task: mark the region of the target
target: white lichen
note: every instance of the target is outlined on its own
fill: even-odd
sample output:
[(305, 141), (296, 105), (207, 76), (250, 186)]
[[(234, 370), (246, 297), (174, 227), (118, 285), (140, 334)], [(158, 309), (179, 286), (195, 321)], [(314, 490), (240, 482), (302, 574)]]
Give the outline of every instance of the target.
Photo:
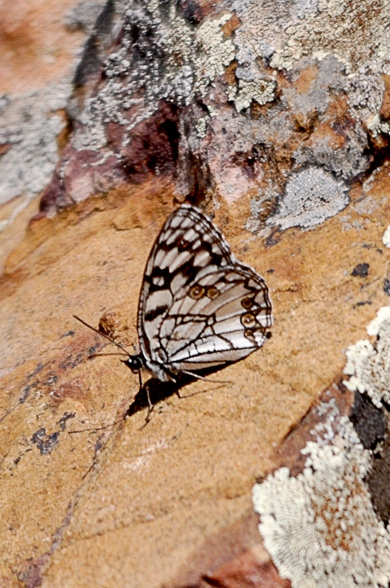
[(332, 174), (320, 168), (313, 166), (291, 175), (286, 185), (285, 192), (280, 201), (278, 211), (267, 220), (267, 224), (278, 225), (284, 230), (296, 226), (307, 229), (314, 227), (335, 215), (346, 207), (349, 201), (346, 187), (342, 181), (338, 181)]
[[(138, 124), (157, 112), (161, 99), (181, 106), (189, 105), (196, 95), (204, 97), (217, 76), (221, 76), (235, 57), (235, 47), (232, 40), (224, 35), (222, 28), (231, 18), (231, 14), (227, 13), (207, 19), (197, 27), (190, 26), (174, 1), (167, 6), (151, 0), (146, 0), (136, 6), (129, 8), (123, 16), (124, 24), (120, 47), (108, 56), (104, 65), (104, 73), (108, 81), (99, 92), (88, 100), (80, 119), (82, 126), (77, 132), (74, 144), (77, 149), (100, 150), (106, 144), (105, 125), (109, 122), (115, 122), (125, 127), (129, 134), (125, 136), (125, 143), (131, 141), (130, 131)], [(136, 41), (132, 32), (133, 28), (137, 30)]]
[(344, 383), (348, 389), (362, 393), (367, 393), (376, 407), (382, 407), (382, 402), (390, 403), (390, 307), (382, 307), (378, 312), (376, 318), (367, 326), (367, 333), (377, 338), (373, 345), (369, 340), (361, 340), (348, 348), (346, 352), (347, 360), (344, 373), (352, 377)]
[(242, 63), (257, 57), (261, 57), (270, 60), (271, 67), (290, 70), (301, 59), (307, 57), (321, 60), (331, 54), (344, 63), (348, 73), (358, 71), (364, 64), (372, 62), (377, 71), (387, 72), (390, 64), (390, 42), (388, 34), (388, 25), (390, 14), (390, 5), (380, 0), (348, 1), (318, 0), (288, 3), (266, 3), (255, 0), (232, 0), (232, 6), (243, 24), (236, 35), (238, 61)]
[(234, 101), (235, 106), (238, 113), (247, 108), (251, 105), (253, 101), (257, 102), (259, 105), (263, 105), (274, 100), (275, 96), (276, 83), (273, 81), (262, 80), (260, 79), (256, 81), (247, 81), (240, 79), (238, 81), (238, 89), (235, 87), (230, 87), (228, 96), (230, 100)]
[(196, 132), (197, 136), (199, 139), (203, 139), (206, 135), (207, 129), (207, 125), (208, 117), (201, 117), (203, 118), (199, 118), (196, 124)]
[(390, 123), (386, 121), (383, 121), (378, 113), (374, 114), (366, 122), (367, 127), (370, 131), (373, 137), (377, 137), (381, 134), (390, 135)]
[[(241, 22), (241, 26), (235, 31), (236, 58), (239, 64), (251, 69), (257, 59), (265, 60), (272, 68), (284, 70), (299, 71), (307, 64), (316, 61), (319, 68), (324, 60), (331, 58), (338, 62), (343, 70), (333, 86), (340, 91), (343, 85), (350, 107), (357, 119), (365, 122), (370, 115), (378, 115), (384, 89), (382, 74), (390, 74), (390, 38), (388, 34), (388, 25), (390, 17), (390, 4), (379, 0), (369, 0), (357, 1), (309, 0), (294, 2), (264, 3), (257, 0), (232, 0), (232, 6)], [(318, 113), (324, 106), (324, 101), (317, 100), (315, 108)], [(386, 124), (382, 122), (384, 131), (387, 132)]]
[[(291, 18), (287, 28), (288, 40), (274, 52), (270, 66), (280, 68), (291, 68), (296, 61), (308, 55), (321, 59), (330, 54), (336, 57), (345, 64), (348, 73), (355, 71), (370, 58), (381, 64), (384, 69), (388, 70), (390, 59), (390, 43), (387, 30), (390, 14), (390, 7), (385, 3), (378, 1), (374, 2), (376, 11), (371, 13), (371, 18), (364, 18), (368, 10), (374, 11), (373, 2), (350, 2), (343, 0), (336, 2), (332, 0), (318, 0), (318, 10), (306, 14), (304, 18)], [(362, 17), (365, 24), (360, 24)]]
[(385, 231), (382, 238), (383, 244), (388, 248), (390, 248), (390, 225)]
[(320, 446), (326, 445), (334, 442), (336, 433), (335, 432), (335, 423), (340, 419), (340, 412), (335, 400), (335, 398), (331, 398), (328, 402), (321, 402), (316, 408), (316, 412), (322, 419), (309, 433), (314, 437), (314, 441)]
[(281, 468), (263, 482), (253, 487), (253, 499), (256, 512), (261, 515), (260, 531), (266, 548), (269, 552), (282, 577), (290, 579), (293, 588), (377, 588), (385, 586), (390, 579), (390, 537), (382, 522), (378, 520), (372, 506), (368, 489), (364, 479), (369, 469), (370, 453), (362, 447), (349, 419), (343, 416), (338, 423), (338, 429), (331, 445), (308, 442), (302, 453), (307, 456), (304, 470), (295, 478), (290, 476), (288, 468)]
[(7, 150), (0, 158), (0, 205), (14, 198), (22, 196), (23, 200), (17, 210), (26, 205), (29, 200), (41, 192), (50, 180), (59, 157), (57, 138), (65, 125), (65, 118), (58, 111), (65, 108), (67, 98), (71, 89), (70, 79), (61, 83), (47, 87), (43, 90), (39, 90), (15, 97), (11, 95), (0, 99), (1, 122), (0, 131), (0, 144), (9, 146)]

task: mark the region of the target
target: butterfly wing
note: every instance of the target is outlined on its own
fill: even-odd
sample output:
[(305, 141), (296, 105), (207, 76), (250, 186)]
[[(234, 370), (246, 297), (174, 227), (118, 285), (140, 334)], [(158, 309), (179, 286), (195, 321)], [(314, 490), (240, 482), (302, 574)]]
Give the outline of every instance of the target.
[(254, 270), (236, 260), (220, 231), (195, 207), (183, 205), (168, 218), (153, 247), (146, 268), (139, 302), (138, 319), (138, 329), (141, 348), (147, 367), (162, 380), (169, 379), (169, 373), (186, 370), (195, 371), (244, 358), (262, 345), (266, 337), (266, 330), (272, 325), (271, 304), (265, 282)]
[(151, 251), (146, 267), (140, 295), (138, 311), (138, 331), (141, 350), (147, 365), (161, 380), (162, 373), (156, 366), (169, 364), (167, 352), (161, 344), (160, 331), (176, 297), (186, 290), (203, 269), (215, 270), (235, 263), (228, 245), (219, 230), (195, 207), (185, 204), (171, 214), (162, 229)]
[(263, 279), (247, 265), (236, 263), (214, 271), (203, 270), (187, 288), (178, 292), (166, 316), (162, 322), (159, 334), (159, 342), (161, 347), (167, 354), (166, 362), (172, 369), (180, 371), (186, 370), (195, 371), (239, 360), (261, 347), (266, 338), (268, 329), (272, 324), (271, 304), (268, 293), (268, 289)]

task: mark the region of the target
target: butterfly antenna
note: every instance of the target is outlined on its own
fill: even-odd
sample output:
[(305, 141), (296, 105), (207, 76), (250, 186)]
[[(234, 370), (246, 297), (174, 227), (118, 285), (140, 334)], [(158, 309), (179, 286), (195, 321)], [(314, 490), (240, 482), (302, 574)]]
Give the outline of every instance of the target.
[(73, 317), (85, 326), (89, 328), (99, 335), (105, 338), (113, 344), (117, 346), (119, 348), (126, 353), (127, 357), (131, 355), (122, 345), (109, 336), (101, 332), (87, 323), (82, 319), (79, 317), (75, 315), (73, 315)]
[(88, 356), (88, 358), (100, 357), (105, 356), (119, 356), (123, 357), (124, 354), (119, 352), (109, 352), (105, 353), (95, 353)]

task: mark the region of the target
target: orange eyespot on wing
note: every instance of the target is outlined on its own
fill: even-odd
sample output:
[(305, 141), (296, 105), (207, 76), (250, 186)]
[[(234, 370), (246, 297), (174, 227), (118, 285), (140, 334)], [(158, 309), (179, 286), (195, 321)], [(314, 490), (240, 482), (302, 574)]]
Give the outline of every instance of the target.
[(253, 300), (254, 299), (246, 297), (248, 298), (245, 298), (241, 301), (241, 305), (246, 309), (250, 309), (252, 307), (253, 303)]
[(189, 292), (189, 296), (195, 300), (198, 300), (203, 297), (205, 293), (205, 289), (203, 286), (195, 285), (191, 287)]
[(253, 328), (255, 325), (256, 327), (256, 319), (254, 315), (250, 313), (245, 313), (241, 318), (241, 323), (246, 327)]
[(190, 241), (187, 240), (182, 237), (178, 239), (177, 245), (180, 251), (181, 250), (185, 250), (189, 248), (191, 244)]
[(212, 300), (213, 300), (219, 296), (219, 292), (217, 288), (215, 287), (209, 287), (207, 290), (207, 296)]

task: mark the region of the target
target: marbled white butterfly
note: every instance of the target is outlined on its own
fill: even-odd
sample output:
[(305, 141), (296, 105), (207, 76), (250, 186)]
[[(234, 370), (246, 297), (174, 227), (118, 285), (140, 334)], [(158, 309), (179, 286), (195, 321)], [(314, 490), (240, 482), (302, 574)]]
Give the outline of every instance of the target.
[(134, 371), (145, 367), (161, 381), (175, 380), (180, 373), (192, 374), (198, 371), (240, 360), (262, 346), (268, 335), (267, 329), (272, 325), (271, 304), (266, 283), (254, 270), (238, 261), (232, 253), (222, 234), (201, 211), (193, 206), (184, 204), (170, 215), (162, 229), (151, 251), (145, 270), (138, 308), (138, 332), (141, 352), (137, 355), (130, 356), (125, 363)]
[[(133, 371), (140, 371), (144, 366), (162, 382), (175, 381), (181, 373), (201, 377), (194, 372), (225, 365), (242, 359), (261, 347), (270, 334), (268, 330), (272, 324), (272, 308), (266, 283), (253, 269), (237, 260), (232, 253), (222, 234), (200, 210), (193, 206), (184, 204), (170, 215), (163, 227), (151, 251), (145, 270), (138, 306), (138, 334), (141, 352), (132, 356), (120, 345), (104, 334), (129, 356), (124, 363)], [(96, 331), (81, 319), (76, 317), (82, 323)]]

